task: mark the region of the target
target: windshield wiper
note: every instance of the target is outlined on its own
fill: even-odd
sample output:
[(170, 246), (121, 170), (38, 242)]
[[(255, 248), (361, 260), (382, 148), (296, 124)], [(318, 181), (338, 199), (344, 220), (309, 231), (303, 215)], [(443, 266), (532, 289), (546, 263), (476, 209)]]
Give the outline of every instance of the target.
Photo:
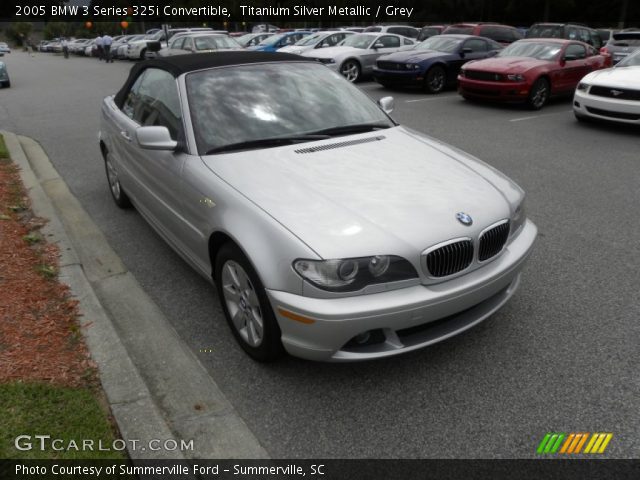
[(239, 142), (212, 148), (204, 154), (207, 155), (224, 152), (255, 149), (262, 147), (272, 147), (316, 140), (320, 140), (330, 138), (330, 135), (326, 134), (317, 134), (309, 134), (284, 137), (277, 137), (254, 140)]
[(381, 129), (391, 128), (389, 124), (383, 123), (366, 123), (362, 124), (347, 125), (338, 127), (333, 127), (313, 132), (313, 134), (318, 134), (334, 136), (349, 134), (354, 133), (361, 133), (373, 131)]

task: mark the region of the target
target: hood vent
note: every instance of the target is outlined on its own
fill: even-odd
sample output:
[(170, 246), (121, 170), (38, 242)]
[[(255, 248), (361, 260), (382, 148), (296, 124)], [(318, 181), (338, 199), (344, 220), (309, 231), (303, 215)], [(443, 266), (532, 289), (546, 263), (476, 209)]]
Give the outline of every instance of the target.
[(371, 142), (380, 141), (386, 138), (385, 136), (377, 136), (375, 137), (371, 137), (348, 141), (336, 143), (322, 145), (314, 147), (304, 148), (295, 150), (295, 152), (300, 154), (313, 153), (321, 151), (339, 148)]

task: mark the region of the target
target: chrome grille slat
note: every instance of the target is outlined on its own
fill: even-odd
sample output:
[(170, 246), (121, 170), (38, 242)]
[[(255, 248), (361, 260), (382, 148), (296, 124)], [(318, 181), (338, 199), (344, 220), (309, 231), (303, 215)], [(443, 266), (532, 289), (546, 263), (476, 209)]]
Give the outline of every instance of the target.
[(506, 221), (484, 232), (481, 236), (479, 242), (479, 246), (478, 261), (486, 261), (501, 252), (508, 238), (510, 227), (510, 222)]
[(426, 255), (426, 265), (429, 272), (432, 277), (443, 277), (455, 274), (467, 268), (471, 263), (473, 259), (473, 244), (471, 240), (460, 240), (440, 247), (433, 250)]

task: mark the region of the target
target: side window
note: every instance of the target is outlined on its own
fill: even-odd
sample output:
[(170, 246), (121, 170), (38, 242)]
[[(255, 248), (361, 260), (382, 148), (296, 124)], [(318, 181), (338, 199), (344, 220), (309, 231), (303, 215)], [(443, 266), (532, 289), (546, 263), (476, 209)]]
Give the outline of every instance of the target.
[(400, 39), (399, 37), (388, 35), (386, 35), (379, 38), (376, 43), (382, 43), (385, 49), (386, 48), (396, 48), (400, 47)]
[(128, 117), (133, 120), (134, 118), (134, 113), (136, 109), (140, 99), (139, 92), (142, 81), (147, 72), (145, 69), (138, 77), (132, 86), (128, 93), (125, 101), (122, 108), (123, 113)]
[(387, 29), (387, 32), (390, 33), (396, 34), (403, 35), (405, 34), (404, 29), (400, 27), (392, 27)]
[(173, 139), (177, 140), (182, 134), (182, 118), (178, 93), (175, 78), (166, 71), (153, 68), (148, 68), (141, 80), (137, 93), (138, 101), (134, 106), (132, 119), (142, 126), (163, 126), (167, 127)]
[(586, 51), (584, 47), (584, 46), (577, 44), (570, 44), (567, 48), (565, 52), (565, 56), (572, 56), (576, 59), (582, 59), (586, 58)]
[(478, 39), (471, 39), (464, 42), (463, 48), (470, 48), (472, 53), (481, 52), (486, 52), (487, 50), (487, 44), (485, 41)]
[(592, 31), (588, 33), (590, 33), (591, 41), (589, 42), (588, 43), (598, 49), (602, 48), (603, 42), (603, 41), (598, 32), (594, 32)]
[(599, 53), (600, 52), (593, 47), (591, 46), (587, 48), (587, 56), (591, 57), (599, 54)]
[(486, 26), (488, 27), (482, 27), (479, 31), (478, 35), (492, 39), (497, 41), (501, 41), (500, 38), (500, 32), (498, 28), (494, 27)]
[(584, 29), (580, 29), (579, 32), (580, 37), (580, 41), (590, 44), (591, 42), (590, 32), (588, 30)]
[(186, 37), (184, 40), (184, 42), (182, 48), (186, 50), (193, 50), (193, 39), (190, 37)]
[(414, 43), (414, 42), (410, 40), (405, 38), (404, 40), (403, 38), (403, 44), (406, 45), (413, 45)]
[(569, 27), (568, 30), (568, 34), (567, 38), (573, 40), (578, 40), (579, 38), (579, 33), (577, 29), (573, 27)]
[(173, 49), (182, 49), (185, 38), (183, 37), (179, 37), (173, 41), (170, 48)]

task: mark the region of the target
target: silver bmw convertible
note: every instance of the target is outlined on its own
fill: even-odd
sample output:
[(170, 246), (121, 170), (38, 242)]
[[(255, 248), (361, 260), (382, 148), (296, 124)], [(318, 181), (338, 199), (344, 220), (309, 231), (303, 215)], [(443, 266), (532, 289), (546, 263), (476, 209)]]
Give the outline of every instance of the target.
[(399, 125), (389, 117), (393, 102), (389, 96), (376, 103), (336, 72), (316, 62), (291, 54), (254, 52), (225, 52), (150, 60), (134, 66), (121, 91), (103, 101), (99, 141), (111, 193), (118, 207), (133, 206), (187, 262), (215, 285), (225, 316), (240, 346), (255, 360), (270, 361), (286, 352), (303, 358), (325, 361), (353, 361), (387, 357), (431, 345), (469, 329), (497, 311), (517, 291), (523, 266), (533, 247), (538, 229), (525, 215), (523, 191), (513, 181), (481, 161), (431, 137)]

